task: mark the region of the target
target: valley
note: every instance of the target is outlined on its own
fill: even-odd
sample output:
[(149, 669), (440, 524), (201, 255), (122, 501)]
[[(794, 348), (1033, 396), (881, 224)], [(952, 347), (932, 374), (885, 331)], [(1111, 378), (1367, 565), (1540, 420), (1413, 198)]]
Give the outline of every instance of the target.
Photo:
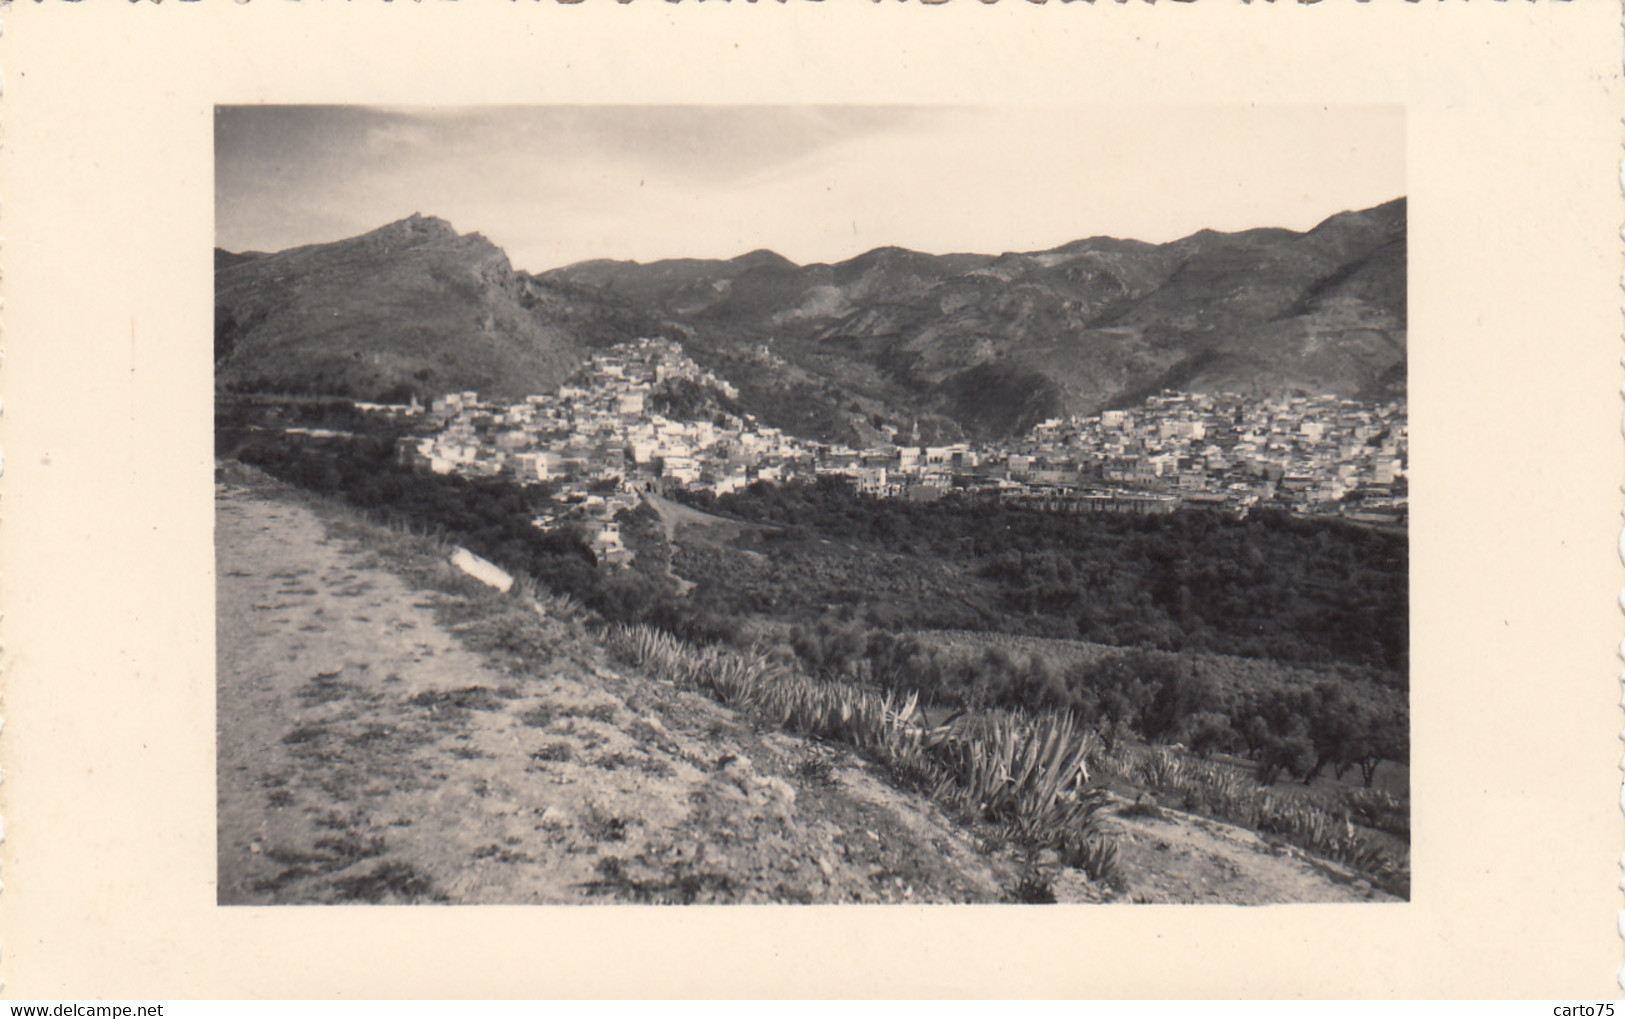
[[(417, 215), (344, 242), (216, 256), (216, 442), (221, 474), (221, 901), (1042, 902), (1342, 901), (1409, 897), (1409, 666), (1404, 199), (1304, 230), (1206, 231), (1162, 245), (1095, 237), (1041, 252), (933, 255), (885, 247), (833, 265), (799, 265), (765, 250), (727, 260), (596, 261), (530, 274), (484, 237)], [(513, 585), (495, 595), (454, 568), (471, 554)], [(878, 844), (848, 844), (835, 834), (860, 822)]]

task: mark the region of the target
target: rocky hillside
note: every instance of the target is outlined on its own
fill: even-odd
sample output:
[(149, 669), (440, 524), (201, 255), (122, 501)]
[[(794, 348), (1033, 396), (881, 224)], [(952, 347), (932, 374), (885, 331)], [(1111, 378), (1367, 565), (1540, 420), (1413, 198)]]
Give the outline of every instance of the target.
[(363, 399), (399, 399), (468, 389), (511, 399), (551, 390), (572, 372), (590, 347), (659, 327), (632, 310), (596, 295), (581, 295), (568, 286), (543, 284), (513, 270), (501, 249), (479, 234), (459, 235), (443, 220), (415, 215), (359, 237), (270, 254), (216, 252), (215, 364), (217, 386), (237, 390), (350, 396)]
[(768, 251), (727, 261), (588, 262), (544, 274), (657, 310), (691, 327), (696, 344), (733, 368), (730, 377), (746, 391), (774, 388), (772, 376), (800, 370), (838, 390), (843, 411), (945, 419), (975, 437), (1008, 434), (1054, 413), (1092, 413), (1164, 388), (1255, 393), (1297, 390), (1383, 397), (1404, 390), (1406, 351), (1406, 211), (1401, 198), (1376, 208), (1336, 215), (1306, 233), (1270, 228), (1223, 235), (1209, 230), (1163, 245), (1098, 237), (1032, 253), (934, 255), (883, 247), (838, 264), (798, 266)]
[(216, 252), (216, 363), (218, 384), (226, 388), (396, 398), (466, 389), (506, 398), (552, 389), (596, 345), (659, 332), (681, 340), (694, 358), (739, 386), (743, 408), (770, 423), (812, 437), (873, 442), (888, 428), (919, 440), (1004, 437), (1049, 416), (1130, 404), (1161, 388), (1257, 394), (1296, 391), (1382, 398), (1403, 393), (1406, 375), (1406, 210), (1403, 198), (1375, 208), (1335, 215), (1308, 232), (1261, 228), (1229, 235), (1208, 231), (1162, 245), (1099, 237), (1031, 253), (934, 255), (883, 247), (840, 263), (799, 266), (768, 250), (726, 260), (590, 261), (534, 276), (512, 270), (503, 252), (478, 234), (460, 236), (444, 221), (416, 216), (350, 240), (269, 254)]

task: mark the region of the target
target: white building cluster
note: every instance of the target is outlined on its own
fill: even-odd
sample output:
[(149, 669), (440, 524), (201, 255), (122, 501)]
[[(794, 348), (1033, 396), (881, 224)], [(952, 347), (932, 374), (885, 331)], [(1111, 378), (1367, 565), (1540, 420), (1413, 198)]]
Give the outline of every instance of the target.
[(1254, 399), (1231, 394), (1211, 395), (1164, 393), (1133, 409), (1109, 410), (1088, 418), (1042, 422), (1007, 459), (1007, 478), (1034, 487), (1101, 488), (1173, 499), (1181, 503), (1222, 505), (1240, 509), (1264, 503), (1307, 513), (1333, 513), (1370, 522), (1402, 523), (1406, 510), (1407, 419), (1403, 400), (1374, 406), (1331, 396)]
[[(620, 540), (615, 514), (636, 505), (641, 494), (673, 485), (725, 494), (752, 484), (839, 476), (872, 496), (928, 501), (955, 492), (1068, 511), (1166, 512), (1183, 505), (1224, 506), (1240, 512), (1253, 505), (1274, 505), (1300, 512), (1339, 514), (1372, 522), (1404, 522), (1406, 419), (1402, 401), (1374, 407), (1329, 396), (1270, 399), (1164, 393), (1133, 409), (1107, 410), (1096, 416), (1043, 422), (1023, 438), (1002, 444), (855, 448), (803, 441), (726, 409), (738, 395), (733, 385), (696, 365), (678, 344), (662, 338), (642, 338), (603, 350), (554, 394), (531, 396), (516, 404), (488, 404), (469, 391), (434, 400), (423, 433), (402, 441), (402, 458), (436, 473), (555, 484), (566, 513), (536, 519), (541, 528), (571, 517), (586, 524), (597, 552), (613, 561), (629, 558)], [(679, 397), (690, 402), (684, 421), (658, 412)], [(700, 391), (704, 408), (692, 405)]]
[[(731, 384), (695, 364), (676, 343), (660, 338), (642, 338), (599, 352), (554, 394), (534, 395), (514, 404), (483, 403), (474, 392), (451, 394), (433, 401), (423, 433), (401, 441), (401, 459), (436, 473), (509, 480), (520, 484), (553, 483), (558, 487), (558, 500), (573, 508), (562, 516), (586, 523), (596, 550), (613, 561), (625, 555), (614, 520), (618, 511), (635, 506), (640, 494), (672, 484), (727, 493), (759, 480), (776, 481), (813, 474), (812, 451), (779, 430), (723, 410), (690, 421), (668, 417), (654, 409), (663, 395), (709, 391), (718, 403), (735, 401), (739, 393)], [(539, 517), (534, 523), (545, 528), (559, 522), (560, 517)]]

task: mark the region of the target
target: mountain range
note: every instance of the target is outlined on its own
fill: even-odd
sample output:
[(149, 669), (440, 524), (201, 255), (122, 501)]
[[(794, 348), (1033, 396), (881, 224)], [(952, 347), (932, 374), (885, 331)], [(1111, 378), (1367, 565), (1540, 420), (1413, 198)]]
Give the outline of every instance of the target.
[(1337, 214), (1305, 233), (1269, 227), (1230, 234), (1204, 231), (1164, 245), (1096, 236), (1040, 252), (936, 255), (887, 246), (835, 264), (800, 265), (765, 249), (727, 260), (588, 261), (537, 274), (514, 270), (502, 250), (479, 234), (460, 235), (443, 220), (416, 215), (355, 238), (268, 254), (216, 252), (216, 379), (223, 390), (342, 395), (389, 401), (467, 389), (506, 399), (552, 390), (596, 348), (639, 335), (667, 335), (740, 390), (739, 404), (763, 421), (808, 437), (869, 443), (892, 433), (923, 442), (1008, 437), (1045, 418), (1129, 405), (1163, 388), (1262, 395), (1299, 392), (1382, 400), (1404, 394), (1406, 372), (1406, 205), (1399, 199), (1370, 209)]

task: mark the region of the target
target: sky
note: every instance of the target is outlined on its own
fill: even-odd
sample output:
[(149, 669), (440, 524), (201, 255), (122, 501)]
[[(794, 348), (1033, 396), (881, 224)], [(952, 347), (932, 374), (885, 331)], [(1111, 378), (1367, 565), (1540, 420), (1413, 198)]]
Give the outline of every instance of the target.
[(977, 108), (882, 106), (498, 106), (477, 107), (229, 106), (215, 113), (216, 244), (226, 249), (271, 251), (358, 235), (416, 212), (447, 219), (460, 233), (480, 232), (506, 250), (514, 267), (536, 272), (588, 259), (726, 258), (766, 247), (802, 264), (842, 260), (886, 244), (934, 253), (1033, 251), (1100, 234), (1162, 243), (1205, 229), (1228, 231), (1270, 226), (1304, 230), (1340, 211), (1369, 207), (1405, 194), (1403, 109), (1395, 106)]

